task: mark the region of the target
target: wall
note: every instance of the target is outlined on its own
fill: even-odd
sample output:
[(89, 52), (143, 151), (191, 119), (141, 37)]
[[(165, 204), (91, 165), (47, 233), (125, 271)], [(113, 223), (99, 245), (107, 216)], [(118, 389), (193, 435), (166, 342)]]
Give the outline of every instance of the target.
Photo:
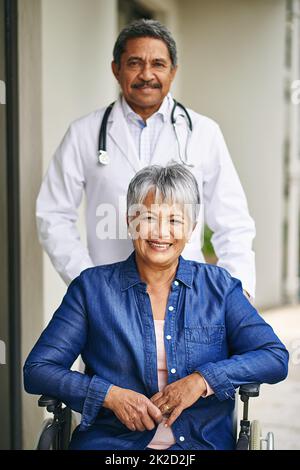
[[(43, 92), (43, 174), (45, 174), (52, 155), (59, 144), (71, 121), (109, 103), (116, 98), (116, 86), (110, 68), (113, 44), (115, 39), (117, 27), (117, 17), (116, 0), (88, 0), (88, 8), (86, 0), (42, 0), (42, 66), (43, 80), (42, 84)], [(44, 254), (44, 306), (45, 322), (47, 322), (61, 301), (66, 288), (49, 261), (48, 257)], [(83, 239), (85, 242), (85, 233), (82, 206), (78, 225)]]
[[(41, 88), (41, 4), (40, 0), (23, 0), (18, 3), (19, 15), (19, 100), (20, 176), (20, 201), (21, 265), (21, 316), (22, 338), (22, 363), (24, 361), (40, 333), (43, 325), (43, 275), (42, 252), (38, 242), (35, 225), (35, 202), (42, 175), (42, 133), (41, 110), (42, 103)], [(37, 434), (42, 422), (42, 414), (37, 405), (37, 396), (31, 396), (23, 392), (23, 448), (28, 449), (33, 448), (36, 442)]]
[(257, 304), (267, 306), (276, 305), (281, 301), (283, 244), (282, 237), (283, 199), (283, 142), (284, 120), (283, 77), (285, 18), (285, 2), (281, 0), (241, 0), (211, 1), (185, 0), (184, 2), (178, 1), (180, 23), (179, 24), (181, 81), (181, 100), (199, 112), (209, 116), (217, 121), (221, 127), (248, 198), (251, 213), (256, 222), (257, 234), (255, 245), (257, 265)]

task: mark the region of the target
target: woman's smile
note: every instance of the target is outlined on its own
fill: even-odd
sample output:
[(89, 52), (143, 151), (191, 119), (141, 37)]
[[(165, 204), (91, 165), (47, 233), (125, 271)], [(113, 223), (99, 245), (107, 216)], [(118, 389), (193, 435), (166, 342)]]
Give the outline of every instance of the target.
[(155, 251), (164, 252), (168, 250), (168, 249), (174, 244), (161, 241), (155, 240), (147, 240), (147, 242), (151, 248), (152, 249)]

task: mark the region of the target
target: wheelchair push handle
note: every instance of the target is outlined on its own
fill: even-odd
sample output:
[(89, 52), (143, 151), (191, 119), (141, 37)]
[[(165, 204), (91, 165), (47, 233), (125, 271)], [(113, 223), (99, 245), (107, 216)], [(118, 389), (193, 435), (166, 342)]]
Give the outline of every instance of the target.
[(38, 402), (38, 406), (41, 407), (46, 407), (48, 412), (53, 412), (58, 409), (61, 408), (62, 403), (59, 399), (51, 397), (46, 395), (42, 395), (39, 399)]
[(239, 387), (239, 396), (240, 394), (243, 400), (243, 397), (248, 398), (253, 397), (257, 397), (259, 396), (260, 388), (260, 384), (258, 383), (251, 383), (247, 384), (244, 384)]

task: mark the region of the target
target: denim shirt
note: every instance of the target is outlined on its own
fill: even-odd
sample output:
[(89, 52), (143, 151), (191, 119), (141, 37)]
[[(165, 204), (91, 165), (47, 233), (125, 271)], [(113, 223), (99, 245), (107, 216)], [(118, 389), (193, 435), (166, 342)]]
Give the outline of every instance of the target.
[[(71, 283), (61, 304), (31, 352), (24, 366), (25, 391), (35, 394), (45, 394), (59, 398), (68, 406), (82, 414), (81, 424), (73, 434), (70, 449), (97, 449), (124, 450), (145, 449), (157, 430), (132, 431), (122, 424), (112, 411), (102, 406), (106, 395), (112, 385), (134, 390), (150, 398), (158, 391), (157, 356), (153, 315), (146, 284), (139, 278), (134, 251), (126, 261), (87, 269)], [(190, 407), (184, 410), (171, 427), (177, 444), (168, 449), (234, 449), (235, 435), (232, 422), (235, 399), (235, 389), (245, 383), (258, 382), (277, 383), (287, 376), (288, 352), (271, 328), (248, 301), (243, 293), (241, 283), (222, 268), (215, 266), (179, 258), (177, 271), (169, 293), (165, 316), (164, 337), (169, 384), (196, 371), (200, 372), (214, 390), (214, 394), (206, 398), (200, 398)], [(86, 374), (69, 370), (80, 353), (86, 366)]]

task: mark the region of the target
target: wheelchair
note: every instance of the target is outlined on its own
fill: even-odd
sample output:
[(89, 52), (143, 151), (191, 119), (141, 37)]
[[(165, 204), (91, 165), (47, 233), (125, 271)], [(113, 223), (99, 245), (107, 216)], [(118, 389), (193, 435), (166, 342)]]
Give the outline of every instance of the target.
[[(48, 412), (53, 413), (53, 417), (46, 419), (43, 424), (37, 446), (37, 450), (67, 450), (68, 448), (72, 433), (76, 425), (75, 415), (69, 407), (63, 406), (62, 402), (55, 398), (43, 395), (39, 399), (37, 404), (41, 407), (46, 407)], [(258, 420), (251, 421), (248, 419), (249, 409), (249, 399), (252, 397), (259, 397), (260, 385), (256, 383), (241, 385), (238, 392), (243, 403), (243, 416), (240, 422), (240, 428), (235, 450), (274, 450), (274, 436), (272, 432), (268, 432), (266, 438), (262, 438), (262, 433), (260, 424)], [(234, 414), (234, 426), (237, 431), (237, 408)]]

